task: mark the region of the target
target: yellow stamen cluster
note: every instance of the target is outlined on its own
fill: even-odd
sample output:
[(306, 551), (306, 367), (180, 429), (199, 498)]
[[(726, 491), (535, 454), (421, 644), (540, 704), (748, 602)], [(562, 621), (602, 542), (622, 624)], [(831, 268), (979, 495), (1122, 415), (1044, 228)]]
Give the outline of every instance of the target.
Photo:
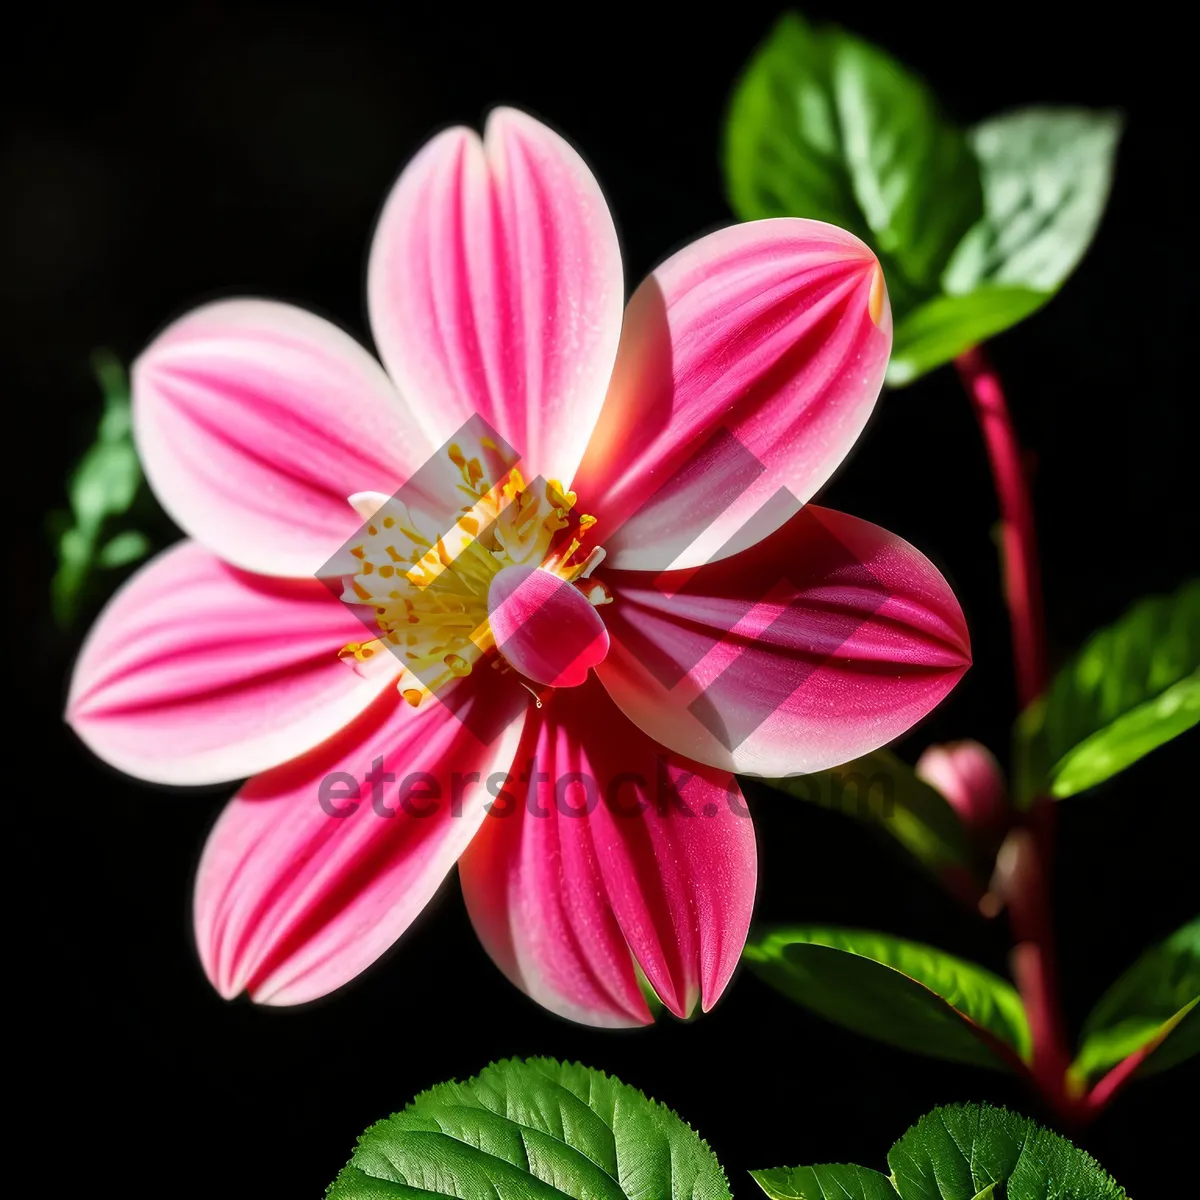
[(348, 644), (339, 654), (354, 663), (364, 663), (381, 653), (391, 653), (404, 666), (397, 687), (413, 707), (454, 677), (466, 676), (494, 643), (488, 621), (488, 592), (494, 576), (508, 566), (538, 565), (572, 581), (586, 574), (603, 553), (598, 549), (581, 561), (576, 558), (583, 536), (596, 520), (588, 514), (570, 515), (578, 498), (554, 479), (532, 490), (515, 467), (492, 486), (478, 457), (467, 457), (458, 445), (450, 445), (447, 454), (462, 481), (456, 487), (468, 497), (452, 527), (441, 533), (399, 499), (388, 500), (372, 515), (359, 540), (349, 548), (359, 568), (347, 578), (343, 601), (373, 607), (380, 638)]

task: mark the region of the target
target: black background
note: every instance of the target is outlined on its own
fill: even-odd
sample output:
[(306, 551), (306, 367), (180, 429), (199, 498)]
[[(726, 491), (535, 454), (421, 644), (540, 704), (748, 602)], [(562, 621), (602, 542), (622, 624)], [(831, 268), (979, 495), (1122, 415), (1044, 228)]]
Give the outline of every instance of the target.
[[(844, 1159), (881, 1167), (888, 1146), (922, 1111), (951, 1100), (986, 1099), (1038, 1110), (1005, 1078), (903, 1054), (818, 1021), (742, 974), (709, 1017), (619, 1035), (552, 1019), (503, 981), (476, 943), (452, 880), (390, 958), (334, 998), (298, 1012), (223, 1003), (204, 982), (190, 943), (190, 880), (204, 835), (229, 789), (165, 796), (97, 765), (60, 723), (64, 681), (79, 638), (54, 631), (44, 597), (52, 562), (42, 526), (99, 408), (87, 355), (102, 344), (128, 361), (167, 319), (210, 296), (255, 292), (307, 304), (363, 335), (363, 261), (375, 214), (396, 172), (432, 131), (451, 122), (478, 124), (493, 103), (517, 103), (564, 130), (592, 164), (616, 213), (630, 284), (681, 243), (727, 221), (717, 160), (718, 126), (731, 79), (778, 10), (744, 1), (715, 13), (689, 6), (674, 21), (591, 5), (543, 19), (406, 6), (189, 4), (135, 15), (100, 5), (85, 15), (40, 7), (8, 34), (0, 219), (8, 454), (16, 543), (6, 589), (18, 610), (8, 706), (37, 721), (32, 739), (10, 745), (17, 897), (6, 922), (17, 1005), (8, 1040), (27, 1080), (8, 1089), (30, 1126), (10, 1174), (64, 1194), (116, 1179), (120, 1195), (318, 1195), (349, 1155), (356, 1133), (428, 1085), (508, 1055), (553, 1054), (605, 1068), (676, 1108), (711, 1141), (740, 1196), (753, 1193), (746, 1167)], [(993, 345), (1024, 440), (1035, 454), (1050, 639), (1059, 656), (1143, 593), (1172, 589), (1196, 563), (1195, 447), (1183, 427), (1194, 397), (1196, 259), (1185, 183), (1195, 130), (1181, 91), (1195, 67), (1150, 6), (1088, 29), (1039, 5), (949, 9), (942, 20), (896, 4), (883, 11), (830, 12), (921, 70), (964, 123), (1028, 101), (1122, 107), (1129, 120), (1110, 209), (1091, 255), (1050, 307)], [(1013, 707), (1007, 629), (989, 531), (995, 504), (968, 406), (950, 370), (885, 397), (860, 445), (822, 500), (892, 528), (930, 554), (954, 583), (972, 627), (976, 665), (947, 703), (900, 747), (911, 759), (927, 741), (975, 735), (1004, 755)], [(1150, 941), (1169, 933), (1197, 910), (1194, 751), (1182, 739), (1094, 794), (1062, 804), (1056, 895), (1068, 1017), (1075, 1028), (1101, 989)], [(892, 849), (830, 813), (754, 795), (761, 854), (760, 918), (861, 924), (931, 941), (1004, 971), (1006, 930), (957, 909)], [(1081, 1139), (1138, 1200), (1191, 1193), (1178, 1136), (1198, 1079), (1188, 1067), (1134, 1085)]]

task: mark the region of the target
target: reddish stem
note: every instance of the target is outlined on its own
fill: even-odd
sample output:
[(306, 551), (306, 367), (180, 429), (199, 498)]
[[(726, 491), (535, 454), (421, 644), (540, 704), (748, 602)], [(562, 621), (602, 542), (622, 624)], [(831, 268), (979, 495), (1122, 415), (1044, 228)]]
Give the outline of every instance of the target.
[(998, 856), (995, 882), (1006, 903), (1015, 944), (1011, 954), (1012, 971), (1027, 1012), (1032, 1038), (1032, 1075), (1041, 1093), (1061, 1116), (1073, 1120), (1077, 1113), (1077, 1100), (1067, 1090), (1067, 1075), (1070, 1059), (1059, 994), (1043, 843), (1035, 827), (1017, 827), (1009, 834)]
[[(1059, 997), (1050, 902), (1049, 871), (1053, 847), (1054, 802), (1040, 796), (1034, 801), (1021, 826), (1013, 830), (997, 858), (997, 883), (1008, 910), (1015, 944), (1012, 956), (1013, 972), (1029, 1018), (1033, 1045), (1032, 1073), (1045, 1098), (1064, 1117), (1074, 1120), (1080, 1115), (1079, 1102), (1068, 1091), (1066, 1074), (1070, 1057)], [(973, 348), (955, 360), (959, 375), (971, 399), (989, 459), (1000, 510), (1004, 588), (1011, 623), (1017, 694), (1022, 709), (1039, 696), (1046, 686), (1043, 614), (1033, 508), (1019, 445), (998, 376), (981, 347)]]
[(1018, 700), (1022, 709), (1038, 696), (1045, 686), (1044, 643), (1040, 577), (1032, 505), (1019, 446), (998, 376), (979, 346), (955, 359), (959, 375), (971, 399), (988, 454), (1000, 509), (1004, 587), (1011, 620)]

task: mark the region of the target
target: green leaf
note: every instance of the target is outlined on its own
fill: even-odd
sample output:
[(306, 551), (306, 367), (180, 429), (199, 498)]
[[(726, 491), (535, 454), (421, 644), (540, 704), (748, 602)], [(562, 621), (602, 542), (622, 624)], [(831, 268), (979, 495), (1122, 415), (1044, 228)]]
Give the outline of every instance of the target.
[(128, 514), (144, 481), (132, 436), (130, 396), (126, 373), (118, 361), (106, 352), (97, 352), (92, 365), (104, 396), (104, 407), (93, 442), (73, 470), (66, 486), (71, 511), (51, 513), (50, 532), (57, 543), (59, 566), (51, 582), (51, 601), (56, 620), (64, 628), (72, 622), (95, 569), (126, 566), (145, 556), (151, 548), (149, 540), (137, 530), (124, 530), (110, 537), (111, 525)]
[(940, 295), (922, 303), (895, 323), (892, 355), (888, 365), (887, 382), (893, 386), (903, 386), (925, 373), (952, 360), (960, 354), (1016, 324), (1041, 306), (1051, 294), (1017, 286), (984, 286), (964, 295)]
[(933, 292), (956, 244), (983, 214), (979, 171), (964, 135), (942, 115), (934, 95), (922, 81), (881, 50), (841, 30), (815, 27), (795, 13), (785, 15), (750, 61), (732, 96), (725, 140), (725, 164), (730, 203), (741, 219), (786, 215), (822, 219), (849, 229), (871, 244), (883, 262), (895, 312)]
[(1141, 1049), (1154, 1048), (1140, 1070), (1145, 1074), (1177, 1063), (1200, 1050), (1200, 1021), (1187, 1020), (1200, 998), (1200, 916), (1142, 955), (1106, 992), (1089, 1015), (1082, 1030), (1078, 1055), (1072, 1067), (1072, 1075), (1089, 1082)]
[(1046, 694), (1027, 709), (1018, 720), (1016, 752), (1018, 792), (1024, 802), (1039, 794), (1068, 797), (1100, 783), (1200, 722), (1200, 580), (1190, 581), (1172, 595), (1142, 599), (1113, 625), (1093, 635), (1079, 653), (1060, 670)]
[(1125, 1191), (1090, 1156), (1060, 1136), (1019, 1115), (985, 1104), (940, 1107), (919, 1120), (893, 1147), (888, 1156), (894, 1186), (902, 1200), (1048, 1200), (1127, 1200)]
[(133, 445), (130, 391), (126, 374), (117, 359), (100, 351), (94, 358), (94, 370), (104, 395), (104, 410), (98, 423), (96, 439), (72, 472), (68, 487), (69, 498), (76, 525), (86, 532), (94, 532), (107, 517), (125, 512), (132, 502), (142, 479), (140, 465)]
[(419, 1095), (406, 1109), (372, 1126), (361, 1137), (350, 1161), (326, 1193), (330, 1200), (455, 1197), (459, 1200), (495, 1200), (499, 1196), (532, 1200), (729, 1200), (728, 1183), (715, 1157), (698, 1135), (671, 1111), (600, 1071), (547, 1059), (511, 1060), (495, 1063), (465, 1083), (445, 1083)]
[(810, 1167), (774, 1168), (749, 1172), (771, 1200), (896, 1200), (897, 1195), (888, 1177), (869, 1169), (851, 1165), (831, 1164)]
[(1193, 999), (1177, 1016), (1177, 1020), (1168, 1023), (1162, 1040), (1153, 1049), (1139, 1072), (1143, 1076), (1157, 1073), (1175, 1066), (1200, 1053), (1200, 1003)]
[(89, 535), (94, 535), (107, 518), (126, 512), (133, 500), (141, 480), (140, 464), (131, 441), (106, 442), (97, 441), (88, 450), (75, 469), (68, 488), (68, 495), (78, 528)]
[(897, 840), (927, 868), (937, 875), (949, 867), (967, 867), (971, 859), (961, 822), (943, 796), (916, 776), (912, 768), (886, 750), (878, 750), (830, 771), (763, 781), (775, 788), (803, 800), (837, 810), (875, 824)]
[(947, 293), (967, 293), (984, 284), (1025, 287), (1051, 297), (1074, 270), (1094, 238), (1110, 193), (1116, 151), (1122, 128), (1122, 117), (1116, 112), (1079, 109), (1030, 108), (995, 117), (974, 128), (969, 136), (982, 176), (985, 214), (958, 245), (942, 279)]
[(942, 294), (899, 316), (887, 379), (892, 386), (901, 386), (1024, 320), (1052, 297), (1078, 264), (1093, 239), (1108, 200), (1122, 121), (1118, 113), (1064, 108), (1023, 110), (993, 118), (969, 132), (970, 145), (977, 159), (983, 189), (984, 213), (955, 249), (941, 279)]
[(830, 1021), (912, 1052), (1001, 1069), (1007, 1066), (1002, 1047), (1007, 1045), (1015, 1056), (1027, 1062), (1031, 1051), (1031, 1038), (1024, 1007), (1013, 986), (985, 969), (925, 945), (870, 931), (812, 926), (783, 928), (752, 936), (743, 954), (754, 970), (784, 994)]
[(115, 569), (139, 560), (149, 552), (150, 546), (149, 539), (141, 532), (134, 530), (127, 530), (117, 535), (102, 546), (97, 555), (97, 564), (105, 568)]
[(943, 1106), (921, 1118), (892, 1148), (888, 1156), (891, 1178), (867, 1169), (843, 1166), (819, 1166), (751, 1172), (771, 1200), (1057, 1200), (1127, 1200), (1127, 1194), (1088, 1154), (1027, 1118), (987, 1104)]

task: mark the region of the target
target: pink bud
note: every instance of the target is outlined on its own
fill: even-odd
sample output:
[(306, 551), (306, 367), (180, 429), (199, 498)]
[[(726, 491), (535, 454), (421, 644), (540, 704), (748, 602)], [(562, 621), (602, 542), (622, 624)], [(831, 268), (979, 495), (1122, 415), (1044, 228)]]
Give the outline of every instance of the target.
[(917, 776), (941, 793), (985, 849), (993, 851), (1009, 821), (1007, 794), (1003, 773), (993, 754), (983, 745), (972, 739), (927, 747), (914, 768)]

